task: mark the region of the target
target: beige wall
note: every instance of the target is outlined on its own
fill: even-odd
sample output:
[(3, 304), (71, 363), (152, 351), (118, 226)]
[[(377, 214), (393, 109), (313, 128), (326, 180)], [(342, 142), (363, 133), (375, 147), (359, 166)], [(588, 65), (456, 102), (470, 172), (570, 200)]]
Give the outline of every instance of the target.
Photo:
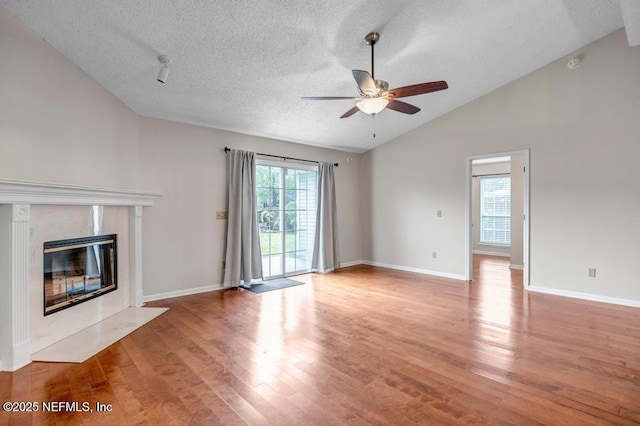
[(360, 155), (290, 143), (140, 117), (0, 7), (0, 54), (3, 58), (0, 70), (0, 178), (18, 179), (147, 190), (166, 193), (153, 207), (143, 209), (143, 253), (144, 295), (149, 296), (221, 284), (225, 221), (215, 221), (215, 212), (225, 210), (225, 177), (224, 146), (261, 152), (340, 163), (336, 171), (336, 185), (339, 216), (341, 260), (348, 263), (361, 260), (359, 177)]
[[(619, 31), (581, 50), (585, 60), (580, 68), (568, 70), (565, 59), (557, 61), (366, 154), (363, 159), (363, 211), (370, 212), (363, 223), (364, 257), (373, 261), (464, 275), (465, 237), (465, 157), (469, 156), (530, 148), (531, 228), (531, 285), (540, 287), (640, 301), (640, 290), (632, 267), (640, 257), (637, 213), (640, 209), (640, 168), (637, 163), (640, 153), (638, 112), (640, 108), (640, 48), (628, 48), (624, 31)], [(588, 267), (597, 267), (598, 278), (587, 278)], [(431, 259), (428, 253), (438, 250), (438, 259)], [(450, 90), (456, 90), (456, 81), (450, 81)], [(443, 210), (443, 218), (437, 218), (435, 211)]]
[(0, 177), (9, 178), (127, 188), (137, 188), (138, 160), (137, 154), (138, 116), (15, 18), (0, 6), (0, 55), (2, 59), (0, 66)]
[(335, 170), (341, 259), (344, 263), (362, 260), (359, 218), (360, 207), (359, 194), (359, 169), (360, 155), (272, 140), (154, 119), (140, 118), (140, 156), (144, 172), (140, 174), (142, 187), (154, 187), (166, 193), (152, 208), (145, 210), (143, 233), (145, 294), (156, 294), (209, 285), (222, 282), (226, 220), (215, 220), (215, 211), (226, 211), (226, 167), (224, 147), (250, 150), (262, 153), (340, 163)]

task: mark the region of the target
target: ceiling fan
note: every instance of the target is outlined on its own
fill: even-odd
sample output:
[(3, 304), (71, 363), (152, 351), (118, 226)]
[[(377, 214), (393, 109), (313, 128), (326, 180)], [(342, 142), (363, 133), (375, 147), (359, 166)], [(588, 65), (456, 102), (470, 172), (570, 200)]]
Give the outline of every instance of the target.
[(375, 80), (374, 73), (374, 45), (378, 42), (380, 35), (376, 32), (371, 32), (365, 37), (364, 42), (371, 47), (371, 75), (367, 71), (359, 70), (353, 70), (352, 72), (358, 87), (359, 97), (302, 97), (301, 100), (358, 100), (357, 104), (339, 118), (347, 118), (359, 111), (369, 114), (373, 117), (386, 108), (407, 114), (414, 114), (420, 111), (420, 108), (397, 99), (400, 98), (418, 95), (448, 89), (447, 81), (439, 81), (429, 82), (406, 86), (388, 90), (388, 82), (381, 80)]

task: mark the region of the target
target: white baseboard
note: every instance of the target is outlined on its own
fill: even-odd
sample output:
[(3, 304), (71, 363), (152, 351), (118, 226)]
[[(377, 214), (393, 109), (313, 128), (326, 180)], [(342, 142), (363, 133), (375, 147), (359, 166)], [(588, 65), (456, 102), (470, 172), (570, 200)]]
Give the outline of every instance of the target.
[(7, 352), (9, 355), (5, 360), (8, 362), (4, 363), (0, 362), (0, 371), (16, 371), (21, 368), (31, 363), (30, 350), (30, 344), (29, 340), (13, 345), (11, 345), (7, 348)]
[(472, 253), (475, 254), (486, 255), (495, 256), (506, 257), (510, 257), (510, 253), (498, 252), (487, 251), (477, 250), (473, 250)]
[(529, 291), (567, 297), (591, 301), (614, 304), (635, 307), (640, 307), (640, 300), (626, 299), (612, 297), (572, 291), (551, 288), (536, 286), (530, 286), (524, 288)]
[(143, 296), (142, 299), (143, 302), (148, 302), (183, 296), (191, 295), (213, 291), (217, 291), (226, 289), (231, 287), (227, 286), (225, 287), (222, 283), (217, 285), (213, 285), (181, 290), (150, 295)]
[(390, 264), (368, 261), (364, 261), (361, 263), (372, 266), (375, 266), (404, 271), (436, 276), (440, 277), (453, 279), (465, 281), (464, 275), (454, 274), (444, 272), (428, 270), (410, 267)]
[(512, 269), (524, 270), (524, 265), (522, 265), (510, 264), (509, 268)]
[[(362, 264), (381, 267), (398, 270), (453, 279), (465, 281), (466, 280), (464, 275), (456, 274), (410, 267), (385, 263), (362, 260), (355, 261), (345, 262), (340, 264), (340, 268), (358, 265)], [(232, 287), (226, 287), (221, 284), (214, 285), (188, 289), (143, 296), (142, 301), (144, 302), (148, 302), (183, 296), (197, 294), (206, 292), (223, 290)]]
[(348, 267), (358, 265), (360, 265), (364, 263), (364, 261), (360, 260), (356, 260), (358, 261), (345, 262), (341, 262), (340, 264), (340, 268)]

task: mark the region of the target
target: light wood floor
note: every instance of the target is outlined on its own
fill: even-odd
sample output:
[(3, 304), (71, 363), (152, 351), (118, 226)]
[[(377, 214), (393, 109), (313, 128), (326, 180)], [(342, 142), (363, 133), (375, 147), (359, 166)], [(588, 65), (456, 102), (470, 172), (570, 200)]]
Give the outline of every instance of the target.
[(476, 256), (476, 280), (469, 283), (367, 266), (355, 266), (330, 274), (300, 276), (308, 284), (262, 294), (233, 290), (183, 297), (148, 304), (170, 307), (170, 311), (82, 364), (33, 363), (14, 373), (0, 373), (0, 401), (72, 401), (113, 404), (112, 412), (0, 414), (0, 424), (372, 424), (452, 424), (632, 424), (640, 422), (640, 309), (523, 292), (521, 271), (509, 271), (506, 258)]

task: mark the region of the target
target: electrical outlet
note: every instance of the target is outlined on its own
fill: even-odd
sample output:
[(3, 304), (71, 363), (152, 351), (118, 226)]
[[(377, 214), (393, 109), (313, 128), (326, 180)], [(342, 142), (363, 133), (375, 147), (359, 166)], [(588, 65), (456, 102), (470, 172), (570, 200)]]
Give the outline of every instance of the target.
[(588, 271), (588, 277), (595, 278), (596, 276), (596, 268), (589, 268)]
[(433, 252), (432, 253), (432, 258), (435, 259), (437, 258), (437, 252), (435, 251)]
[(227, 219), (227, 212), (225, 211), (217, 211), (216, 214), (216, 219), (222, 220)]
[(437, 210), (437, 217), (440, 217), (438, 218), (442, 217), (442, 212), (441, 210)]

